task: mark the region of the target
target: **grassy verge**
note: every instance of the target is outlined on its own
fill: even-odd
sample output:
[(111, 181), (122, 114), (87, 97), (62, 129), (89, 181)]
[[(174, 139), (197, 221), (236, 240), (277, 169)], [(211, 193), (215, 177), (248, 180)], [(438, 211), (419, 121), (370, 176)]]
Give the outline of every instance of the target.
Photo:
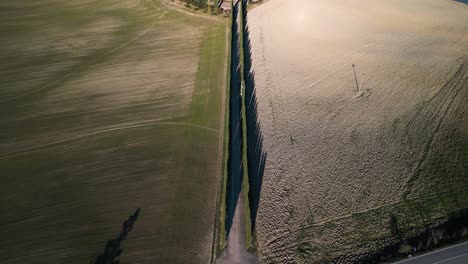
[[(226, 72), (226, 76), (224, 106), (223, 140), (222, 161), (220, 173), (221, 177), (219, 183), (218, 208), (216, 228), (217, 235), (216, 236), (217, 241), (214, 241), (216, 247), (215, 256), (219, 256), (219, 255), (225, 247), (227, 242), (226, 231), (226, 195), (227, 181), (228, 167), (227, 165), (229, 153), (229, 115), (230, 111), (229, 107), (230, 99), (229, 95), (230, 93), (230, 71), (229, 66), (231, 63), (231, 56), (228, 55), (231, 53), (231, 40), (232, 38), (230, 30), (231, 27), (230, 22), (227, 26), (228, 36), (227, 40), (228, 46), (227, 62), (228, 67)], [(213, 258), (213, 262), (216, 260)]]
[[(200, 58), (196, 88), (197, 92), (193, 94), (191, 123), (204, 125), (210, 127), (219, 127), (220, 131), (218, 134), (221, 138), (218, 142), (223, 146), (219, 149), (221, 157), (218, 174), (219, 184), (217, 188), (217, 192), (213, 239), (211, 262), (215, 261), (218, 254), (224, 246), (226, 241), (224, 229), (225, 213), (225, 196), (227, 167), (227, 156), (229, 135), (228, 134), (228, 114), (229, 98), (223, 89), (229, 86), (220, 79), (221, 75), (217, 75), (218, 79), (212, 78), (213, 73), (219, 71), (221, 65), (228, 63), (230, 59), (226, 50), (226, 35), (229, 27), (221, 23), (214, 25), (205, 37), (201, 45)], [(218, 119), (207, 120), (206, 113), (210, 112), (215, 113), (223, 113), (222, 122), (218, 124)], [(227, 70), (226, 80), (229, 81), (230, 74)], [(206, 96), (206, 94), (213, 94), (213, 96)], [(209, 121), (203, 124), (204, 121)]]
[(219, 68), (225, 63), (225, 32), (226, 28), (224, 24), (217, 23), (212, 25), (208, 31), (204, 34), (200, 49), (200, 59), (197, 72), (197, 77), (194, 91), (192, 95), (191, 117), (189, 121), (194, 124), (202, 125), (216, 129), (222, 127), (220, 124), (220, 117), (214, 114), (207, 117), (205, 113), (221, 113), (222, 101), (224, 82), (224, 78), (223, 74), (212, 74), (220, 71), (223, 67)]
[[(250, 188), (249, 185), (248, 165), (247, 152), (247, 133), (245, 132), (243, 135), (243, 162), (245, 170), (244, 171), (242, 187), (242, 195), (244, 195), (245, 211), (245, 229), (246, 245), (247, 249), (251, 249), (253, 245), (252, 241), (252, 237), (251, 226), (252, 225), (250, 216), (249, 193)], [(240, 35), (240, 62), (242, 81), (242, 121), (243, 131), (248, 131), (247, 130), (246, 113), (246, 104), (244, 76), (244, 52), (243, 48), (244, 38), (242, 31), (244, 27), (244, 23), (242, 14), (243, 12), (243, 5), (240, 3), (239, 11), (240, 17), (239, 29), (241, 30)]]

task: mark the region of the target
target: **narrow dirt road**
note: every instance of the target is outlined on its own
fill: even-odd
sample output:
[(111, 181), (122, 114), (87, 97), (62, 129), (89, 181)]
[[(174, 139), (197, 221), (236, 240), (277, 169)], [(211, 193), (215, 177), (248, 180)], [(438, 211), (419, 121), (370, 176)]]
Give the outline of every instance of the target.
[(228, 245), (226, 249), (223, 253), (221, 257), (215, 262), (218, 264), (254, 264), (259, 263), (257, 259), (250, 253), (246, 250), (245, 237), (245, 222), (244, 195), (240, 194), (238, 200), (231, 229), (229, 234), (228, 241)]

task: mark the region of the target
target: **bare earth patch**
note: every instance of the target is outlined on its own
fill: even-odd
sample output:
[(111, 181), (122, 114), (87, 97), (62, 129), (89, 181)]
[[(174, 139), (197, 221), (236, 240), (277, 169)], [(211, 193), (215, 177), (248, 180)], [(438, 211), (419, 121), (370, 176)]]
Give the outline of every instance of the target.
[[(259, 117), (264, 137), (264, 151), (268, 153), (257, 222), (257, 236), (262, 257), (266, 263), (294, 263), (327, 261), (348, 262), (378, 251), (398, 240), (392, 233), (389, 222), (391, 213), (398, 215), (403, 235), (409, 237), (436, 222), (444, 221), (452, 211), (468, 207), (466, 158), (468, 95), (468, 8), (455, 2), (435, 0), (427, 1), (314, 1), (302, 0), (286, 1), (272, 0), (250, 11), (249, 19), (258, 103)], [(356, 66), (356, 79), (351, 64)]]

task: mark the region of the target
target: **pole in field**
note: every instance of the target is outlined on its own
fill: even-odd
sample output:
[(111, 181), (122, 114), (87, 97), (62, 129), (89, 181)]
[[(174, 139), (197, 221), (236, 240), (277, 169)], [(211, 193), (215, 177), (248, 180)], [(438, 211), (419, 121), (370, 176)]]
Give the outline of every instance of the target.
[(355, 68), (355, 64), (352, 64), (354, 74), (357, 90), (358, 91), (360, 91), (360, 88), (358, 82)]

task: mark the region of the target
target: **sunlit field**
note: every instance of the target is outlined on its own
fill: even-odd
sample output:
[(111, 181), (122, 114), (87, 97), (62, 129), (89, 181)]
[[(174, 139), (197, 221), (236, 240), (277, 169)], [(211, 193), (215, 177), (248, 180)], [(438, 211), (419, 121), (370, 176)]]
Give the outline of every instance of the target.
[[(249, 24), (258, 103), (258, 111), (267, 157), (256, 227), (260, 256), (265, 263), (316, 263), (329, 262), (346, 263), (359, 262), (404, 240), (419, 235), (426, 229), (445, 222), (468, 205), (468, 6), (460, 2), (444, 0), (343, 1), (339, 0), (271, 0), (249, 12)], [(414, 249), (403, 246), (399, 250), (410, 253)]]
[(123, 221), (139, 207), (141, 213), (132, 231), (122, 245), (121, 263), (209, 263), (211, 254), (216, 208), (216, 193), (219, 183), (219, 160), (223, 91), (226, 81), (226, 25), (221, 20), (196, 17), (170, 9), (156, 0), (99, 0), (60, 1), (50, 0), (19, 1), (3, 0), (0, 4), (0, 183), (0, 263), (89, 263), (102, 252), (108, 239), (114, 239), (121, 230)]

